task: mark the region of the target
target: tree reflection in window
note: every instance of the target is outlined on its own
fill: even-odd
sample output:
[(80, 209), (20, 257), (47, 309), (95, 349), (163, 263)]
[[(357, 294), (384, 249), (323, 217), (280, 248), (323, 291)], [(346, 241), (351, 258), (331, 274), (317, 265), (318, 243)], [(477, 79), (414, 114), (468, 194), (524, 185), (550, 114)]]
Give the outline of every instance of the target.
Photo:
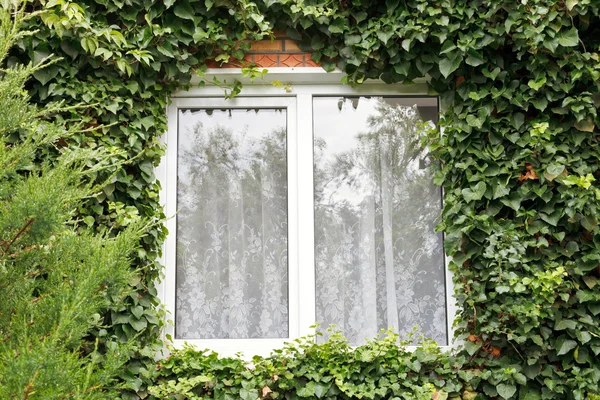
[(418, 324), (420, 332), (442, 344), (447, 344), (444, 266), (441, 234), (435, 233), (434, 228), (441, 209), (441, 190), (434, 185), (426, 149), (420, 146), (421, 117), (417, 106), (392, 105), (396, 99), (344, 99), (338, 103), (338, 98), (315, 98), (313, 103), (315, 167), (315, 241), (317, 305), (317, 319), (323, 329), (332, 324), (342, 330), (352, 344), (361, 344), (367, 338), (376, 336), (380, 329), (392, 328), (405, 336)]
[(256, 110), (179, 110), (178, 181), (176, 312), (176, 338), (193, 339), (245, 338), (284, 338), (288, 336), (287, 196), (286, 119), (285, 110), (266, 109)]

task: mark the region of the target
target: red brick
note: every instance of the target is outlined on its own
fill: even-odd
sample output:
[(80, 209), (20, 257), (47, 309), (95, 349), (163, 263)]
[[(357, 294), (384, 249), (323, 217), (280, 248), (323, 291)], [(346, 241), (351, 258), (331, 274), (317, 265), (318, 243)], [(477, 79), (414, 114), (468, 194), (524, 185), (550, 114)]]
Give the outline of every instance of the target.
[(280, 57), (280, 66), (283, 67), (301, 67), (305, 66), (305, 56), (302, 54), (282, 54)]
[(275, 41), (268, 40), (256, 41), (251, 43), (250, 53), (276, 52), (281, 52), (283, 44), (281, 40), (273, 40)]
[(279, 56), (276, 54), (264, 54), (260, 55), (258, 54), (253, 56), (253, 62), (259, 66), (264, 68), (277, 67), (279, 66)]
[(284, 52), (287, 53), (303, 53), (303, 51), (299, 49), (298, 45), (297, 47), (297, 42), (293, 40), (288, 39), (283, 42), (285, 42), (284, 46), (285, 48)]

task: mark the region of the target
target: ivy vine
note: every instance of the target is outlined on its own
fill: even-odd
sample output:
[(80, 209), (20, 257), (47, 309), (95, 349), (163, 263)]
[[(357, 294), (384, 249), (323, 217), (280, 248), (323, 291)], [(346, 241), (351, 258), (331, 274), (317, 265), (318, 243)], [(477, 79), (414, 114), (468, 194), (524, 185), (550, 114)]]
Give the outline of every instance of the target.
[[(71, 145), (116, 147), (133, 160), (115, 170), (114, 181), (79, 211), (84, 222), (98, 229), (120, 229), (140, 217), (163, 219), (153, 170), (165, 152), (157, 140), (166, 129), (165, 107), (172, 90), (188, 87), (192, 74), (204, 74), (207, 60), (243, 63), (251, 41), (271, 38), (274, 30), (283, 30), (328, 71), (338, 67), (348, 75), (343, 82), (357, 85), (369, 79), (407, 83), (426, 76), (432, 93), (440, 96), (445, 111), (441, 123), (445, 134), (431, 137), (431, 146), (441, 166), (434, 180), (444, 187), (444, 209), (439, 229), (443, 231), (460, 312), (456, 324), (466, 362), (459, 372), (465, 387), (451, 387), (450, 397), (475, 392), (480, 398), (527, 399), (591, 399), (599, 393), (600, 360), (600, 238), (597, 214), (600, 202), (599, 140), (600, 74), (600, 4), (595, 0), (477, 0), (466, 2), (451, 0), (177, 0), (35, 0), (28, 4), (32, 10), (43, 10), (41, 17), (30, 20), (28, 29), (38, 29), (34, 36), (24, 38), (12, 54), (13, 61), (39, 61), (52, 54), (62, 59), (37, 72), (29, 88), (34, 100), (41, 104), (53, 100), (87, 105), (86, 111), (60, 115), (65, 122), (83, 120), (86, 128), (101, 127), (69, 138)], [(95, 333), (99, 339), (106, 335), (141, 339), (125, 375), (127, 399), (148, 398), (147, 388), (156, 373), (152, 357), (162, 345), (158, 338), (163, 316), (155, 310), (158, 302), (154, 283), (161, 273), (156, 259), (167, 231), (156, 227), (144, 239), (145, 246), (135, 263), (144, 273), (131, 284), (138, 290), (126, 303), (111, 304), (104, 317), (108, 328)]]

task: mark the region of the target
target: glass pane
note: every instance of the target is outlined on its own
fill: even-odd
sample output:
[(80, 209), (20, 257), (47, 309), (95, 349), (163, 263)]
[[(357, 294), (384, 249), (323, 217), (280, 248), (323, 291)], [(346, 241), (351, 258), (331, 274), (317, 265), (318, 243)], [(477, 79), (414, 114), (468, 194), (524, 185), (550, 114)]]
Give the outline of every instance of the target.
[(333, 324), (345, 334), (351, 344), (357, 345), (377, 335), (381, 329), (392, 328), (404, 337), (418, 325), (418, 333), (434, 339), (441, 345), (447, 344), (445, 278), (442, 235), (433, 231), (441, 211), (441, 189), (435, 186), (427, 152), (420, 144), (422, 118), (437, 118), (437, 100), (432, 98), (315, 98), (313, 102), (314, 132), (316, 299), (316, 314), (322, 330)]
[(288, 338), (287, 184), (286, 130), (287, 126), (286, 111), (278, 109), (193, 109), (178, 111), (178, 182), (176, 312), (176, 339)]

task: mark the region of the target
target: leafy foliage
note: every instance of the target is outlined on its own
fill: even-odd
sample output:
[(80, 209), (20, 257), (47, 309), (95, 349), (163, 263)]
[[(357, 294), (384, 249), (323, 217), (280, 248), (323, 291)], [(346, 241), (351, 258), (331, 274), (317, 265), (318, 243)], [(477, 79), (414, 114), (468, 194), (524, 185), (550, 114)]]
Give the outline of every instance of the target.
[(315, 398), (320, 399), (413, 399), (420, 400), (448, 398), (448, 392), (458, 392), (463, 386), (457, 372), (464, 361), (465, 357), (454, 357), (442, 353), (434, 343), (425, 340), (416, 351), (408, 351), (403, 347), (412, 344), (411, 340), (398, 344), (398, 336), (389, 332), (384, 336), (353, 349), (339, 332), (330, 332), (329, 341), (316, 345), (314, 337), (308, 337), (289, 344), (268, 358), (254, 357), (251, 366), (239, 358), (219, 358), (216, 353), (188, 348), (174, 352), (170, 357), (159, 364), (160, 371), (156, 386), (149, 388), (152, 394), (161, 399), (201, 399), (205, 398), (254, 400), (258, 398), (285, 399)]
[[(54, 0), (30, 5), (44, 11), (41, 18), (29, 20), (29, 27), (39, 29), (34, 36), (22, 38), (13, 58), (38, 61), (50, 53), (59, 54), (65, 59), (33, 74), (37, 80), (29, 89), (35, 101), (63, 100), (91, 105), (84, 113), (63, 113), (65, 122), (82, 117), (88, 127), (106, 124), (95, 133), (80, 133), (69, 138), (71, 145), (116, 147), (137, 158), (130, 164), (116, 167), (111, 184), (79, 210), (81, 218), (94, 229), (121, 228), (135, 213), (152, 218), (161, 218), (153, 167), (164, 153), (157, 138), (166, 128), (164, 110), (170, 92), (188, 85), (193, 72), (203, 75), (208, 59), (245, 65), (242, 60), (250, 41), (268, 37), (274, 28), (283, 29), (329, 71), (337, 65), (348, 75), (344, 82), (355, 84), (377, 77), (387, 82), (408, 82), (427, 75), (433, 94), (439, 94), (444, 106), (444, 136), (430, 138), (442, 167), (434, 178), (445, 190), (443, 218), (439, 228), (444, 231), (460, 313), (456, 326), (468, 359), (469, 382), (480, 397), (512, 399), (593, 398), (598, 394), (600, 335), (597, 319), (600, 312), (598, 205), (600, 200), (598, 162), (600, 8), (596, 0), (531, 0), (516, 2), (481, 0), (465, 2), (414, 0), (283, 0), (131, 1), (83, 0), (77, 3)], [(157, 302), (153, 283), (160, 272), (155, 261), (165, 230), (156, 227), (146, 236), (136, 264), (147, 272), (127, 301), (111, 305), (105, 321), (122, 340), (139, 335), (142, 344), (127, 372), (128, 386), (142, 398), (148, 396), (144, 388), (152, 374), (153, 345), (158, 346), (159, 316), (152, 309)]]

